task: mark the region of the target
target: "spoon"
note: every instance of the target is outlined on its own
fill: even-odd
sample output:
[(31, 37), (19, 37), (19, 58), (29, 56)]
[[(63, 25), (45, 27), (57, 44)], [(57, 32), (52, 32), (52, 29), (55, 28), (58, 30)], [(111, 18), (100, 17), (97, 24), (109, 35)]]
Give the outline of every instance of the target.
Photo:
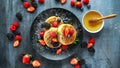
[(91, 18), (89, 21), (90, 23), (94, 23), (101, 20), (106, 19), (112, 18), (117, 16), (117, 14), (110, 14), (110, 15), (98, 18)]

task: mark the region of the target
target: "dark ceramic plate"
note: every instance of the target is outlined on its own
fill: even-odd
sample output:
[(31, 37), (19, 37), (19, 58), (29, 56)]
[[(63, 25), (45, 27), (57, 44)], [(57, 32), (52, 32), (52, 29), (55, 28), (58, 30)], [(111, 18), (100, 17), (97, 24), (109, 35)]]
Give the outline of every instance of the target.
[[(83, 33), (81, 24), (78, 19), (74, 14), (69, 11), (65, 9), (59, 8), (50, 8), (52, 9), (48, 9), (42, 12), (37, 16), (33, 22), (32, 26), (31, 27), (30, 35), (33, 48), (37, 51), (37, 53), (46, 58), (52, 60), (61, 60), (67, 58), (75, 53), (78, 49), (78, 48), (82, 41), (83, 37)], [(78, 40), (78, 44), (71, 44), (69, 48), (70, 49), (68, 49), (64, 51), (59, 55), (55, 55), (55, 50), (57, 49), (52, 49), (46, 46), (46, 47), (41, 46), (38, 42), (37, 44), (37, 41), (42, 38), (39, 36), (40, 29), (41, 31), (42, 27), (41, 29), (41, 23), (43, 23), (47, 18), (51, 16), (56, 16), (54, 15), (61, 17), (63, 19), (64, 23), (68, 23), (71, 24), (76, 28), (77, 32), (77, 37), (76, 39)]]

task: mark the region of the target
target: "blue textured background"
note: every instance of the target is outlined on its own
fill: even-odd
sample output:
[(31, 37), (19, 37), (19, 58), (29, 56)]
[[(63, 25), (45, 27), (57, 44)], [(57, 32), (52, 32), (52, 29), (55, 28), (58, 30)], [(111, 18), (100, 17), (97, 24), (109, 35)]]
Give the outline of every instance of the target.
[[(70, 0), (67, 0), (67, 3), (64, 5), (57, 3), (53, 0), (46, 0), (46, 1), (43, 5), (39, 4), (37, 10), (33, 13), (31, 14), (26, 12), (25, 8), (24, 10), (20, 0), (1, 0), (0, 3), (0, 68), (32, 68), (32, 66), (30, 65), (23, 65), (20, 60), (19, 57), (21, 54), (26, 53), (31, 53), (35, 56), (41, 60), (42, 64), (43, 65), (39, 68), (73, 68), (73, 66), (69, 64), (69, 62), (70, 58), (60, 61), (56, 61), (48, 60), (42, 57), (36, 53), (34, 49), (32, 49), (32, 47), (30, 43), (30, 39), (29, 34), (31, 25), (34, 19), (39, 13), (48, 8), (52, 8), (57, 7), (64, 8), (71, 11), (72, 12), (79, 18), (80, 22), (82, 22), (82, 17), (85, 12), (89, 10), (86, 8), (88, 7), (84, 6), (84, 11), (82, 12), (79, 10), (78, 10), (75, 8), (70, 7)], [(91, 8), (91, 10), (96, 10), (100, 11), (103, 15), (106, 15), (114, 13), (118, 14), (118, 16), (116, 18), (108, 20), (105, 20), (105, 25), (102, 31), (96, 34), (91, 34), (87, 32), (84, 29), (84, 42), (86, 39), (86, 41), (91, 37), (95, 37), (96, 41), (95, 48), (96, 51), (94, 55), (92, 55), (85, 49), (79, 50), (78, 54), (77, 52), (76, 54), (80, 57), (85, 59), (86, 60), (86, 64), (90, 64), (89, 68), (120, 68), (120, 15), (119, 17), (120, 11), (120, 0), (90, 0)], [(9, 27), (15, 20), (17, 20), (15, 16), (16, 12), (20, 12), (19, 11), (22, 13), (23, 17), (24, 17), (22, 22), (20, 22), (20, 26), (19, 30), (21, 31), (23, 38), (22, 43), (21, 41), (20, 47), (16, 48), (13, 47), (11, 41), (8, 41), (5, 34), (9, 32), (10, 32)]]

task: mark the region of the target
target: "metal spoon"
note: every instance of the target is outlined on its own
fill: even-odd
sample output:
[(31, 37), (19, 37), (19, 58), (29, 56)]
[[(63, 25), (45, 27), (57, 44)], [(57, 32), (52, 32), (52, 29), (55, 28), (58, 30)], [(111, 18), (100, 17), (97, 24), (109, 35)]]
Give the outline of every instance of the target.
[(99, 18), (92, 18), (88, 21), (91, 23), (94, 23), (101, 20), (106, 19), (112, 18), (117, 16), (117, 14), (110, 14), (110, 15)]

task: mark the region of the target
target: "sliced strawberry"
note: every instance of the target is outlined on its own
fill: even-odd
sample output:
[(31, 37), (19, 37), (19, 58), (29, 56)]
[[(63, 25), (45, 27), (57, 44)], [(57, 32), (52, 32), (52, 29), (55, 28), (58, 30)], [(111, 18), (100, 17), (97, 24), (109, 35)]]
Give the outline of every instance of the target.
[(76, 59), (75, 57), (71, 59), (70, 62), (71, 65), (75, 65), (79, 63), (78, 62), (77, 57)]
[(34, 60), (32, 63), (33, 67), (36, 67), (34, 68), (41, 66), (41, 64), (39, 60)]
[(11, 25), (10, 28), (11, 31), (14, 32), (16, 31), (16, 27), (13, 25)]
[(31, 13), (35, 11), (35, 7), (31, 6), (28, 8), (27, 7), (27, 11)]
[(30, 5), (30, 3), (28, 2), (23, 2), (23, 6), (24, 8), (28, 8)]
[(52, 25), (53, 27), (57, 27), (59, 23), (57, 22), (53, 22)]
[(58, 55), (62, 53), (62, 49), (60, 48), (56, 50), (56, 55)]
[(52, 41), (53, 42), (58, 42), (57, 38), (53, 38)]
[(68, 29), (64, 29), (64, 36), (66, 36), (67, 37), (69, 33), (69, 30)]
[(95, 39), (94, 38), (90, 38), (89, 41), (89, 43), (93, 43), (94, 46), (95, 43)]
[(21, 41), (22, 40), (22, 36), (20, 35), (16, 35), (15, 39)]
[(69, 46), (67, 45), (62, 45), (62, 50), (67, 50)]
[(45, 40), (39, 40), (39, 43), (43, 46), (45, 46), (46, 45), (44, 41)]
[(79, 1), (76, 2), (76, 7), (78, 8), (82, 8), (82, 3)]
[(17, 28), (19, 27), (19, 23), (20, 22), (16, 21), (12, 24)]
[(50, 32), (50, 34), (52, 38), (56, 38), (57, 36), (56, 32), (55, 31), (51, 31), (53, 32)]
[(87, 48), (90, 48), (94, 46), (93, 43), (88, 43), (87, 46)]
[(83, 2), (85, 5), (89, 4), (89, 0), (83, 0)]
[(22, 59), (22, 63), (25, 64), (30, 64), (30, 55), (27, 54), (23, 56)]
[(73, 35), (74, 31), (73, 29), (69, 29), (69, 34), (72, 35)]
[(73, 67), (76, 68), (81, 68), (80, 64), (77, 64)]
[(68, 0), (60, 0), (61, 4), (65, 4), (67, 1)]
[(43, 37), (44, 35), (44, 31), (40, 31), (39, 35), (40, 33), (40, 37)]
[(46, 1), (44, 0), (38, 0), (40, 4), (41, 3), (44, 3)]
[(14, 47), (18, 47), (20, 43), (19, 40), (15, 40), (13, 44)]
[(71, 6), (75, 6), (75, 1), (73, 0), (71, 0), (70, 4)]

